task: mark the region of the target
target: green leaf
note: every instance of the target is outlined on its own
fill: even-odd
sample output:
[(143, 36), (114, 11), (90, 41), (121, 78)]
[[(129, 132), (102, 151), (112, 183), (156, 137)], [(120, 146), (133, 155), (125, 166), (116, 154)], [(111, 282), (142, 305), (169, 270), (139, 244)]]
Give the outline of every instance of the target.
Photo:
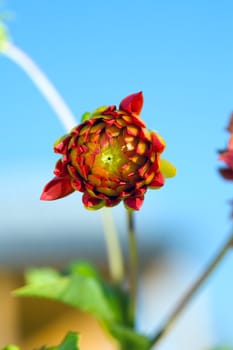
[(88, 277), (92, 277), (99, 280), (101, 279), (101, 277), (96, 269), (89, 263), (85, 261), (75, 261), (68, 266), (67, 273), (68, 275), (73, 274), (75, 274)]
[(27, 285), (13, 292), (15, 295), (25, 297), (34, 297), (45, 298), (61, 302), (91, 314), (100, 321), (114, 338), (116, 338), (121, 345), (122, 350), (130, 349), (139, 350), (146, 350), (150, 349), (150, 339), (143, 335), (136, 333), (131, 327), (131, 323), (129, 319), (129, 299), (127, 294), (122, 290), (120, 286), (112, 285), (106, 282), (96, 270), (93, 266), (86, 262), (81, 261), (73, 263), (62, 273), (50, 268), (31, 269), (26, 273)]
[(138, 333), (131, 329), (127, 327), (119, 325), (113, 325), (110, 329), (111, 335), (115, 338), (120, 342), (122, 350), (126, 350), (130, 349), (137, 350), (147, 350), (151, 349), (151, 342), (150, 338), (147, 337)]
[(61, 344), (54, 348), (50, 348), (50, 350), (79, 350), (79, 347), (77, 345), (79, 337), (78, 334), (77, 334), (73, 332), (69, 332), (64, 339)]
[(54, 269), (50, 268), (39, 268), (41, 269), (35, 268), (31, 268), (26, 271), (26, 280), (28, 284), (38, 284), (38, 285), (42, 284), (49, 283), (56, 280), (60, 275), (59, 272)]
[(121, 312), (119, 308), (119, 304), (116, 299), (112, 298), (110, 291), (106, 289), (106, 287), (98, 275), (91, 266), (83, 263), (73, 265), (68, 275), (61, 274), (51, 269), (46, 268), (38, 269), (31, 269), (26, 275), (28, 284), (14, 292), (15, 295), (25, 297), (35, 297), (46, 298), (62, 302), (86, 312), (90, 313), (100, 320), (105, 323), (110, 323), (121, 320)]
[(80, 350), (80, 348), (78, 346), (78, 341), (79, 337), (77, 333), (71, 332), (69, 332), (65, 337), (60, 345), (51, 347), (43, 346), (37, 350)]
[[(80, 348), (78, 346), (78, 341), (79, 337), (77, 333), (71, 332), (69, 332), (65, 337), (60, 345), (51, 347), (43, 346), (39, 349), (37, 350), (80, 350)], [(14, 345), (9, 345), (1, 349), (4, 350), (20, 350), (20, 348), (18, 346)]]

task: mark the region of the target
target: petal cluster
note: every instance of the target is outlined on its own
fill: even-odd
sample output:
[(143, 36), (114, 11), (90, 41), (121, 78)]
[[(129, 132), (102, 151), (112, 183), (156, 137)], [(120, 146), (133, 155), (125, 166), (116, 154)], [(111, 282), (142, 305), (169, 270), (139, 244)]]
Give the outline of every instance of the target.
[(171, 177), (175, 175), (175, 166), (159, 157), (166, 147), (163, 140), (156, 132), (147, 130), (145, 124), (139, 116), (143, 105), (143, 96), (140, 92), (131, 95), (122, 100), (118, 109), (114, 106), (100, 107), (91, 114), (85, 113), (83, 122), (57, 141), (54, 146), (54, 151), (62, 155), (55, 167), (54, 173), (55, 177), (46, 185), (41, 196), (41, 200), (52, 200), (64, 197), (75, 191), (83, 192), (82, 200), (85, 207), (89, 209), (98, 209), (104, 206), (111, 207), (123, 201), (127, 208), (139, 210), (143, 202), (145, 194), (148, 188), (157, 189), (164, 185), (164, 177)]

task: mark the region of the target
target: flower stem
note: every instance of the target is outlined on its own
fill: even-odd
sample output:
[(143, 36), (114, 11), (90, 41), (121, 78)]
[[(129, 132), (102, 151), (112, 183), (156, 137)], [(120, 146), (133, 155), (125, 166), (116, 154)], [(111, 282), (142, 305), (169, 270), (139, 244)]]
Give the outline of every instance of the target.
[(160, 342), (169, 331), (177, 319), (190, 301), (197, 292), (203, 285), (213, 272), (219, 266), (226, 254), (233, 245), (233, 235), (232, 233), (225, 243), (203, 272), (187, 292), (183, 297), (174, 310), (171, 314), (167, 321), (155, 335), (151, 340), (151, 346), (156, 345)]
[(113, 216), (111, 210), (108, 208), (102, 208), (102, 219), (104, 230), (108, 256), (110, 274), (112, 278), (113, 282), (118, 283), (122, 282), (124, 275), (123, 258), (120, 245), (118, 238), (117, 230), (115, 226)]
[(133, 211), (131, 210), (127, 210), (128, 233), (129, 258), (129, 278), (130, 300), (130, 305), (129, 312), (130, 320), (134, 326), (135, 320), (136, 305), (137, 289), (137, 283), (138, 263), (138, 259), (137, 244), (135, 230)]

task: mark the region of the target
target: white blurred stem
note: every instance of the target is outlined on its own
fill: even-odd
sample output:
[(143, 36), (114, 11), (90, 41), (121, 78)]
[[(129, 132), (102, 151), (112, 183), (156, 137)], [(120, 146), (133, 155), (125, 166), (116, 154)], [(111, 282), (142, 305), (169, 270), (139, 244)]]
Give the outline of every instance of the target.
[(129, 272), (129, 282), (130, 304), (130, 320), (132, 323), (133, 326), (135, 323), (136, 306), (137, 292), (138, 269), (138, 259), (137, 242), (135, 229), (134, 212), (131, 210), (127, 210), (128, 235), (128, 244)]
[[(28, 76), (34, 83), (45, 98), (56, 114), (66, 130), (69, 132), (77, 123), (74, 116), (61, 96), (47, 77), (32, 59), (22, 50), (11, 42), (7, 40), (1, 50), (2, 55), (3, 54), (19, 66), (22, 70), (26, 72)], [(115, 227), (113, 218), (110, 211), (104, 209), (102, 216), (109, 262), (110, 271), (112, 278), (115, 282), (120, 282), (123, 277), (123, 269), (122, 256), (117, 231)]]
[(6, 56), (22, 68), (27, 74), (37, 87), (41, 93), (46, 99), (56, 113), (59, 119), (67, 131), (70, 131), (77, 123), (72, 113), (62, 98), (53, 85), (46, 76), (30, 57), (22, 50), (11, 42), (7, 41), (4, 45), (1, 53)]
[(112, 279), (114, 282), (119, 283), (123, 281), (124, 275), (123, 259), (117, 231), (111, 209), (103, 207), (102, 212), (102, 218), (104, 229), (106, 245), (107, 245), (108, 258), (109, 262), (109, 267)]

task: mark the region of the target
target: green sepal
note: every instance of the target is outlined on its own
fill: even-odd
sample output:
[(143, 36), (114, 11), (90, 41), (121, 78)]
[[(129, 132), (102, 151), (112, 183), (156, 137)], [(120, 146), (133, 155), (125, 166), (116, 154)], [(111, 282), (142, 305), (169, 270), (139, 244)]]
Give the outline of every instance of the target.
[(95, 118), (101, 118), (102, 116), (102, 112), (103, 112), (109, 107), (105, 106), (101, 106), (96, 109), (91, 113), (92, 112), (86, 112), (82, 115), (81, 120), (81, 122), (84, 122), (90, 119)]
[(103, 106), (99, 107), (92, 112), (92, 117), (100, 117), (102, 116), (102, 112), (103, 112), (109, 107), (107, 106)]
[(90, 112), (86, 112), (82, 115), (81, 120), (81, 122), (85, 122), (87, 120), (91, 119), (92, 116)]
[(85, 209), (92, 211), (98, 210), (104, 207), (106, 202), (104, 201), (106, 200), (101, 200), (98, 204), (88, 207), (89, 206), (85, 206)]
[(165, 159), (160, 159), (160, 169), (162, 173), (165, 178), (170, 178), (175, 176), (176, 174), (176, 168), (172, 163)]

